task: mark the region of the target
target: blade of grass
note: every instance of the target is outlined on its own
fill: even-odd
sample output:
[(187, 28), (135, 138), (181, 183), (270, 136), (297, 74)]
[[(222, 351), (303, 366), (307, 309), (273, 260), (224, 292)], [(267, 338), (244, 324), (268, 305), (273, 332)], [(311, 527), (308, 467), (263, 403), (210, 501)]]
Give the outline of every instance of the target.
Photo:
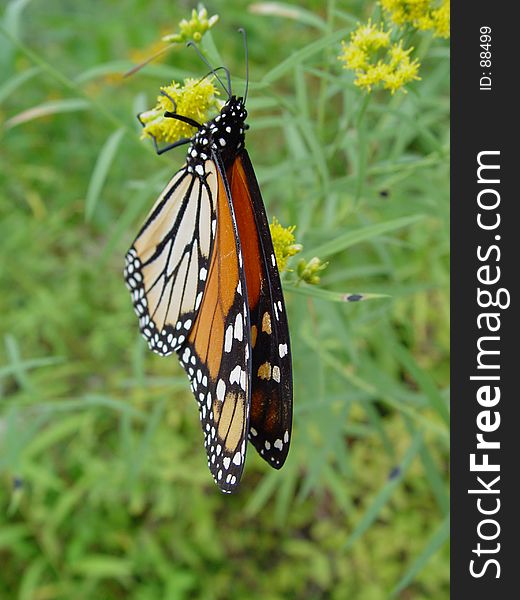
[(155, 184), (160, 182), (163, 186), (166, 177), (171, 171), (171, 167), (167, 169), (162, 169), (147, 180), (143, 186), (133, 197), (133, 201), (127, 204), (121, 215), (115, 223), (111, 232), (100, 254), (98, 261), (98, 268), (104, 268), (109, 259), (112, 257), (112, 253), (123, 236), (127, 235), (131, 225), (143, 211), (148, 201), (150, 203), (156, 199), (150, 191), (155, 189)]
[(152, 442), (153, 436), (163, 417), (165, 406), (164, 400), (154, 406), (150, 415), (139, 444), (133, 457), (129, 455), (127, 464), (129, 475), (129, 481), (135, 483), (137, 480), (148, 455), (150, 446)]
[(125, 133), (125, 129), (118, 129), (109, 136), (102, 148), (99, 154), (89, 182), (85, 203), (85, 218), (88, 223), (90, 221), (95, 210), (101, 191), (118, 148)]
[(0, 87), (0, 104), (9, 96), (13, 93), (22, 85), (27, 81), (31, 79), (42, 71), (39, 67), (33, 67), (23, 71), (12, 77), (5, 82)]
[(81, 557), (75, 560), (70, 566), (71, 570), (76, 574), (95, 579), (120, 579), (129, 577), (132, 573), (132, 564), (130, 560), (122, 558), (117, 558), (113, 556), (100, 554), (96, 555), (90, 555)]
[(444, 480), (426, 444), (421, 448), (420, 455), (424, 470), (429, 481), (431, 490), (434, 495), (438, 505), (443, 514), (447, 514), (449, 511), (450, 503), (446, 480), (448, 475), (444, 472), (445, 478)]
[(302, 334), (302, 338), (308, 346), (312, 348), (316, 354), (320, 356), (326, 364), (333, 368), (336, 372), (356, 388), (368, 393), (373, 397), (413, 419), (425, 429), (435, 433), (445, 439), (449, 438), (447, 429), (440, 426), (421, 414), (418, 410), (389, 395), (349, 370), (347, 365), (343, 365), (335, 356), (325, 350), (317, 341), (306, 334)]
[(27, 5), (32, 1), (30, 0), (11, 0), (7, 5), (4, 15), (3, 23), (5, 27), (9, 29), (14, 34), (18, 35), (20, 28), (21, 16), (22, 12)]
[(85, 100), (81, 99), (64, 99), (43, 103), (25, 110), (6, 121), (4, 125), (5, 129), (10, 129), (21, 124), (28, 122), (35, 119), (57, 114), (87, 110), (90, 104)]
[(27, 566), (24, 570), (17, 596), (19, 600), (32, 600), (38, 597), (38, 588), (43, 578), (47, 566), (45, 560), (39, 556), (29, 564)]
[(262, 508), (266, 505), (269, 499), (275, 492), (280, 484), (280, 471), (271, 470), (266, 476), (264, 476), (260, 483), (256, 488), (255, 492), (251, 497), (245, 508), (245, 513), (248, 517), (252, 517), (260, 512)]
[(353, 303), (361, 301), (386, 298), (390, 298), (390, 296), (385, 294), (363, 293), (336, 292), (319, 288), (306, 285), (302, 286), (297, 286), (293, 284), (285, 283), (284, 286), (284, 290), (301, 295), (312, 297), (334, 302), (347, 303)]
[[(75, 76), (74, 81), (78, 84), (83, 84), (92, 80), (104, 77), (108, 75), (113, 75), (123, 77), (123, 74), (131, 69), (134, 65), (129, 60), (123, 61), (113, 61), (99, 64), (88, 69)], [(148, 77), (158, 78), (162, 80), (183, 79), (193, 75), (191, 72), (166, 65), (159, 65), (149, 64), (143, 72)]]
[(366, 241), (386, 233), (406, 227), (424, 218), (424, 215), (412, 215), (414, 216), (404, 217), (360, 228), (346, 233), (328, 242), (304, 252), (307, 255), (319, 256), (322, 259), (342, 251), (350, 247), (363, 241)]
[(350, 28), (344, 28), (326, 36), (321, 37), (318, 41), (314, 42), (295, 52), (285, 60), (283, 61), (270, 71), (262, 78), (261, 83), (266, 83), (271, 84), (282, 77), (296, 65), (302, 62), (320, 52), (324, 49), (337, 42), (350, 32)]
[(432, 379), (428, 373), (418, 365), (416, 361), (409, 351), (400, 344), (395, 343), (391, 338), (388, 342), (391, 345), (393, 354), (398, 358), (402, 365), (410, 374), (424, 393), (429, 402), (431, 407), (443, 420), (449, 427), (450, 419), (448, 404), (443, 397)]
[(326, 31), (327, 25), (320, 17), (309, 11), (296, 5), (278, 2), (260, 2), (249, 5), (249, 12), (262, 16), (272, 16), (290, 19), (301, 23), (315, 27), (322, 31)]
[[(70, 91), (75, 95), (79, 96), (88, 102), (97, 114), (101, 115), (110, 123), (117, 128), (123, 128), (129, 132), (133, 132), (130, 128), (114, 114), (108, 110), (104, 105), (90, 96), (76, 83), (68, 78), (33, 51), (7, 29), (0, 24), (0, 32), (30, 60), (42, 70), (66, 89)], [(132, 135), (131, 139), (141, 146), (142, 145), (137, 135)], [(150, 152), (154, 152), (153, 148), (146, 146)]]
[(42, 357), (44, 358), (39, 358), (24, 360), (20, 360), (17, 362), (0, 368), (0, 379), (16, 374), (19, 371), (26, 371), (47, 366), (51, 366), (65, 362), (65, 357)]
[(24, 448), (24, 459), (29, 459), (34, 458), (44, 453), (47, 449), (60, 443), (65, 439), (78, 434), (81, 430), (83, 426), (87, 423), (90, 416), (84, 414), (75, 414), (63, 418), (51, 424), (49, 424), (40, 431), (38, 436), (32, 439), (30, 443)]
[(6, 335), (4, 341), (7, 355), (10, 365), (11, 373), (16, 380), (20, 387), (32, 393), (35, 391), (27, 374), (26, 362), (22, 360), (18, 342), (12, 335)]
[(442, 522), (431, 537), (421, 553), (412, 564), (392, 592), (391, 597), (395, 599), (404, 588), (408, 586), (436, 552), (449, 540), (450, 530), (450, 520), (448, 515)]
[(344, 547), (345, 550), (350, 550), (355, 542), (367, 531), (377, 518), (383, 508), (388, 502), (392, 494), (403, 479), (412, 462), (417, 455), (422, 444), (422, 434), (419, 430), (414, 437), (400, 464), (400, 468), (397, 475), (383, 486), (376, 496), (347, 541)]

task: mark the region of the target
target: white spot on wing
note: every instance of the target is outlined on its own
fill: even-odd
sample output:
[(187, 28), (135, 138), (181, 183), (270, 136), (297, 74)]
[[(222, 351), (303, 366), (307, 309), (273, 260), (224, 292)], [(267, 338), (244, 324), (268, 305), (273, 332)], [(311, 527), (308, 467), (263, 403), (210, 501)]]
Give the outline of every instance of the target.
[(241, 372), (242, 370), (239, 364), (231, 371), (229, 379), (231, 384), (239, 382), (241, 377)]
[(220, 379), (217, 385), (216, 391), (218, 400), (223, 401), (225, 396), (226, 389), (226, 385), (222, 379)]
[(231, 325), (230, 324), (226, 330), (225, 339), (225, 352), (230, 352), (232, 347), (233, 331), (233, 326)]
[(235, 319), (234, 332), (234, 336), (237, 340), (242, 341), (243, 337), (243, 322), (242, 315), (238, 313)]

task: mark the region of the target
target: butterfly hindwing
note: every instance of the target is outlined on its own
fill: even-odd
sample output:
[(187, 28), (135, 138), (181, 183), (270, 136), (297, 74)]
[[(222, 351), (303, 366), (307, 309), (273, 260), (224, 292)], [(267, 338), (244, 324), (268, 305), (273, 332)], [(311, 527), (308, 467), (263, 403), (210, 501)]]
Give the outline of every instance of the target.
[(292, 421), (292, 368), (288, 324), (282, 289), (266, 214), (259, 188), (247, 151), (242, 150), (227, 171), (244, 256), (251, 324), (252, 362), (252, 379), (250, 433), (249, 438), (261, 456), (273, 467), (281, 468), (287, 456), (290, 441)]
[(233, 209), (223, 173), (216, 157), (207, 171), (212, 169), (218, 181), (216, 197), (216, 230), (203, 299), (187, 340), (179, 352), (180, 361), (187, 372), (198, 404), (209, 468), (218, 486), (225, 492), (232, 492), (238, 487), (245, 461), (250, 406), (251, 374), (250, 322), (247, 302), (247, 291), (241, 251)]

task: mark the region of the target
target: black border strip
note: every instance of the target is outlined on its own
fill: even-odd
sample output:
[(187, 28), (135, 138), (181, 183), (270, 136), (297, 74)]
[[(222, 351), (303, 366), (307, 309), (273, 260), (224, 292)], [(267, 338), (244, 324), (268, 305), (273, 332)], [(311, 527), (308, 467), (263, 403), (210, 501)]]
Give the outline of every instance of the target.
[[(516, 242), (520, 235), (516, 210), (520, 203), (514, 184), (520, 165), (516, 63), (518, 30), (510, 4), (477, 0), (469, 3), (458, 0), (452, 4), (451, 69), (452, 101), (451, 271), (452, 275), (451, 337), (452, 343), (452, 419), (451, 440), (452, 496), (451, 597), (457, 599), (492, 599), (517, 597), (515, 582), (520, 575), (518, 563), (520, 488), (518, 477), (520, 457), (520, 400), (515, 379), (516, 372), (520, 375), (520, 356), (515, 344), (520, 335), (516, 303), (520, 256)], [(491, 66), (481, 65), (480, 27), (491, 27)], [(500, 471), (471, 470), (471, 454), (476, 465), (488, 462)], [(477, 433), (488, 443), (500, 443), (500, 448), (477, 448)], [(496, 169), (484, 168), (478, 173), (479, 155), (482, 164), (500, 166)], [(490, 298), (497, 299), (502, 306), (484, 306)], [(495, 228), (485, 229), (478, 224), (479, 212), (481, 225), (490, 226), (501, 220)], [(496, 208), (479, 208), (479, 198), (482, 205), (493, 206), (496, 199)], [(494, 283), (482, 283), (494, 280), (500, 273), (500, 279)]]

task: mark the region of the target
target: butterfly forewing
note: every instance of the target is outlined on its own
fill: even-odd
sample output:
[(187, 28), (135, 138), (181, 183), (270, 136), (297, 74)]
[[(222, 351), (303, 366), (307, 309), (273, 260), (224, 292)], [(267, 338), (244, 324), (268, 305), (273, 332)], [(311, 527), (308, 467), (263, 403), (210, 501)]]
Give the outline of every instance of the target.
[(212, 224), (216, 217), (215, 201), (217, 188), (216, 174), (204, 178), (188, 173), (184, 167), (172, 179), (158, 199), (126, 256), (125, 279), (132, 294), (134, 308), (139, 318), (140, 329), (152, 350), (163, 355), (167, 355), (180, 348), (187, 337), (201, 303), (207, 275), (214, 234)]
[(262, 457), (273, 467), (280, 468), (285, 461), (289, 449), (292, 421), (292, 374), (289, 332), (281, 284), (264, 206), (254, 172), (247, 153), (244, 149), (228, 169), (227, 174), (244, 257), (251, 325), (252, 361), (252, 384), (250, 430), (249, 438)]
[(233, 210), (225, 182), (215, 161), (210, 168), (217, 174), (218, 186), (216, 197), (216, 233), (202, 302), (185, 346), (179, 352), (180, 359), (189, 376), (194, 394), (198, 402), (209, 468), (218, 486), (225, 492), (232, 492), (238, 486), (244, 465), (249, 421), (251, 357), (250, 340), (250, 325), (243, 263)]

